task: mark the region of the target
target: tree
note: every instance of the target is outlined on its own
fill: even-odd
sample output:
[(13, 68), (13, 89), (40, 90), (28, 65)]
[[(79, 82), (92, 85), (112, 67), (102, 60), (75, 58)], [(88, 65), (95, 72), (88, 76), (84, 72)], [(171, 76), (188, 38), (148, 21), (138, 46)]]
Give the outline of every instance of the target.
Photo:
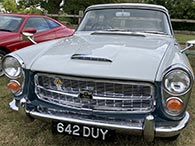
[(194, 14), (195, 8), (195, 4), (194, 0), (146, 0), (147, 3), (149, 3), (161, 5), (165, 6), (169, 11), (171, 18), (190, 19), (195, 19), (195, 12)]
[(38, 7), (44, 8), (43, 9), (48, 11), (48, 13), (53, 14), (57, 14), (59, 11), (61, 7), (60, 5), (62, 1), (63, 0), (19, 0), (19, 5), (27, 7), (37, 8)]
[(42, 13), (41, 10), (40, 10), (35, 7), (30, 6), (31, 7), (26, 7), (29, 5), (25, 5), (25, 3), (19, 3), (19, 5), (14, 1), (16, 0), (3, 0), (3, 4), (2, 2), (3, 7), (7, 12), (12, 13), (29, 13), (33, 14), (32, 13), (36, 14), (40, 14)]
[(62, 7), (60, 5), (62, 2), (62, 0), (48, 0), (48, 2), (47, 2), (43, 0), (41, 1), (40, 2), (41, 7), (48, 11), (49, 14), (58, 14), (58, 13)]
[(11, 12), (13, 13), (17, 11), (17, 5), (15, 1), (16, 0), (3, 0), (3, 3), (2, 4), (6, 11)]
[(64, 6), (64, 10), (66, 13), (77, 14), (79, 14), (77, 13), (81, 10), (84, 11), (88, 6), (96, 4), (111, 3), (112, 3), (116, 0), (78, 0), (80, 1), (76, 0), (65, 0)]

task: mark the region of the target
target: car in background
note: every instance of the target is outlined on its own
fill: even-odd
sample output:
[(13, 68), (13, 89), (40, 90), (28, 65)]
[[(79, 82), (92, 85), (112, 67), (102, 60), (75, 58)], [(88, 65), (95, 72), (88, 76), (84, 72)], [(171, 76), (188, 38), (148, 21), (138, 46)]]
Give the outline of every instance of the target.
[(193, 71), (185, 54), (186, 50), (195, 45), (194, 41), (189, 42), (189, 45), (184, 49), (181, 48), (174, 36), (169, 15), (167, 9), (162, 6), (145, 4), (127, 4), (108, 4), (96, 5), (88, 7), (81, 22), (73, 36), (56, 40), (49, 41), (10, 53), (3, 60), (3, 69), (6, 75), (10, 79), (7, 86), (14, 96), (13, 100), (10, 104), (10, 107), (30, 119), (40, 119), (52, 123), (54, 132), (61, 134), (71, 135), (103, 140), (112, 140), (117, 132), (124, 132), (135, 135), (142, 135), (146, 141), (151, 142), (157, 137), (175, 140), (186, 126), (189, 120), (190, 116), (186, 110), (193, 86), (194, 78)]
[(23, 40), (22, 37), (22, 32), (34, 33), (34, 37), (35, 41), (39, 43), (42, 42), (60, 38), (65, 37), (71, 36), (73, 34), (74, 30), (69, 28), (57, 21), (53, 19), (46, 16), (41, 15), (23, 14), (0, 14), (0, 66), (0, 77), (3, 73), (2, 70), (1, 63), (3, 56), (4, 56), (9, 53), (33, 44), (32, 42)]

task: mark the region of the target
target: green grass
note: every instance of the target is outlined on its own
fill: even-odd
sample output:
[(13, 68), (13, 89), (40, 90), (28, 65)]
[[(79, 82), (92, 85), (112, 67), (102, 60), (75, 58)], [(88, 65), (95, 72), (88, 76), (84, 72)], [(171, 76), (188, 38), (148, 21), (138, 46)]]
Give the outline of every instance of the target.
[[(6, 87), (8, 80), (3, 76), (0, 80), (0, 146), (81, 146), (79, 145), (86, 146), (144, 146), (148, 145), (144, 142), (142, 137), (138, 136), (131, 136), (123, 134), (117, 135), (116, 139), (112, 142), (104, 142), (87, 139), (73, 137), (69, 136), (57, 135), (53, 135), (51, 131), (51, 125), (40, 121), (36, 120), (30, 123), (26, 123), (25, 118), (24, 118), (16, 112), (12, 111), (7, 104), (12, 100), (11, 94), (7, 92)], [(174, 141), (169, 141), (158, 139), (155, 140), (154, 146), (195, 146), (195, 99), (194, 101), (195, 95), (195, 87), (193, 87), (193, 90), (188, 107), (188, 110), (191, 116), (190, 122), (186, 128), (181, 134), (178, 140)], [(192, 65), (195, 71), (195, 57), (190, 57), (190, 61)], [(178, 39), (185, 40), (186, 37), (182, 35), (175, 35), (180, 38)], [(182, 38), (179, 37), (182, 36)]]
[(195, 40), (195, 33), (194, 35), (184, 34), (175, 34), (175, 36), (178, 42), (184, 43), (189, 40)]

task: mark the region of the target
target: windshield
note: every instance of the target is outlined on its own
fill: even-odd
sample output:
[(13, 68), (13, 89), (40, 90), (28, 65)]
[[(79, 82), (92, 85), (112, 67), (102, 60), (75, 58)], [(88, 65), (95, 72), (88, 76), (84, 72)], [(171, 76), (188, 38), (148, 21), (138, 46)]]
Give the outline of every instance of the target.
[(158, 33), (163, 34), (167, 34), (171, 35), (171, 30), (168, 21), (167, 15), (164, 13), (160, 11), (151, 10), (135, 9), (104, 9), (100, 10), (92, 10), (87, 12), (85, 16), (78, 29), (78, 31), (107, 31), (124, 31), (139, 32)]
[(23, 18), (21, 17), (8, 16), (0, 15), (0, 31), (16, 32), (17, 32), (20, 27), (21, 24), (23, 20)]

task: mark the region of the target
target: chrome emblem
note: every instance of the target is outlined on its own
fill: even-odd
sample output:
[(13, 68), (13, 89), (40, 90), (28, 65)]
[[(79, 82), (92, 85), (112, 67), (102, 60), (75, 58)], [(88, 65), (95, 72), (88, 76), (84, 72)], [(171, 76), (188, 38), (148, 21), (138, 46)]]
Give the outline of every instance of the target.
[(80, 98), (83, 99), (93, 99), (93, 93), (89, 91), (82, 91), (79, 95)]
[(57, 78), (56, 78), (53, 83), (56, 85), (57, 89), (58, 90), (62, 91), (63, 90), (62, 87), (63, 83), (61, 79)]

